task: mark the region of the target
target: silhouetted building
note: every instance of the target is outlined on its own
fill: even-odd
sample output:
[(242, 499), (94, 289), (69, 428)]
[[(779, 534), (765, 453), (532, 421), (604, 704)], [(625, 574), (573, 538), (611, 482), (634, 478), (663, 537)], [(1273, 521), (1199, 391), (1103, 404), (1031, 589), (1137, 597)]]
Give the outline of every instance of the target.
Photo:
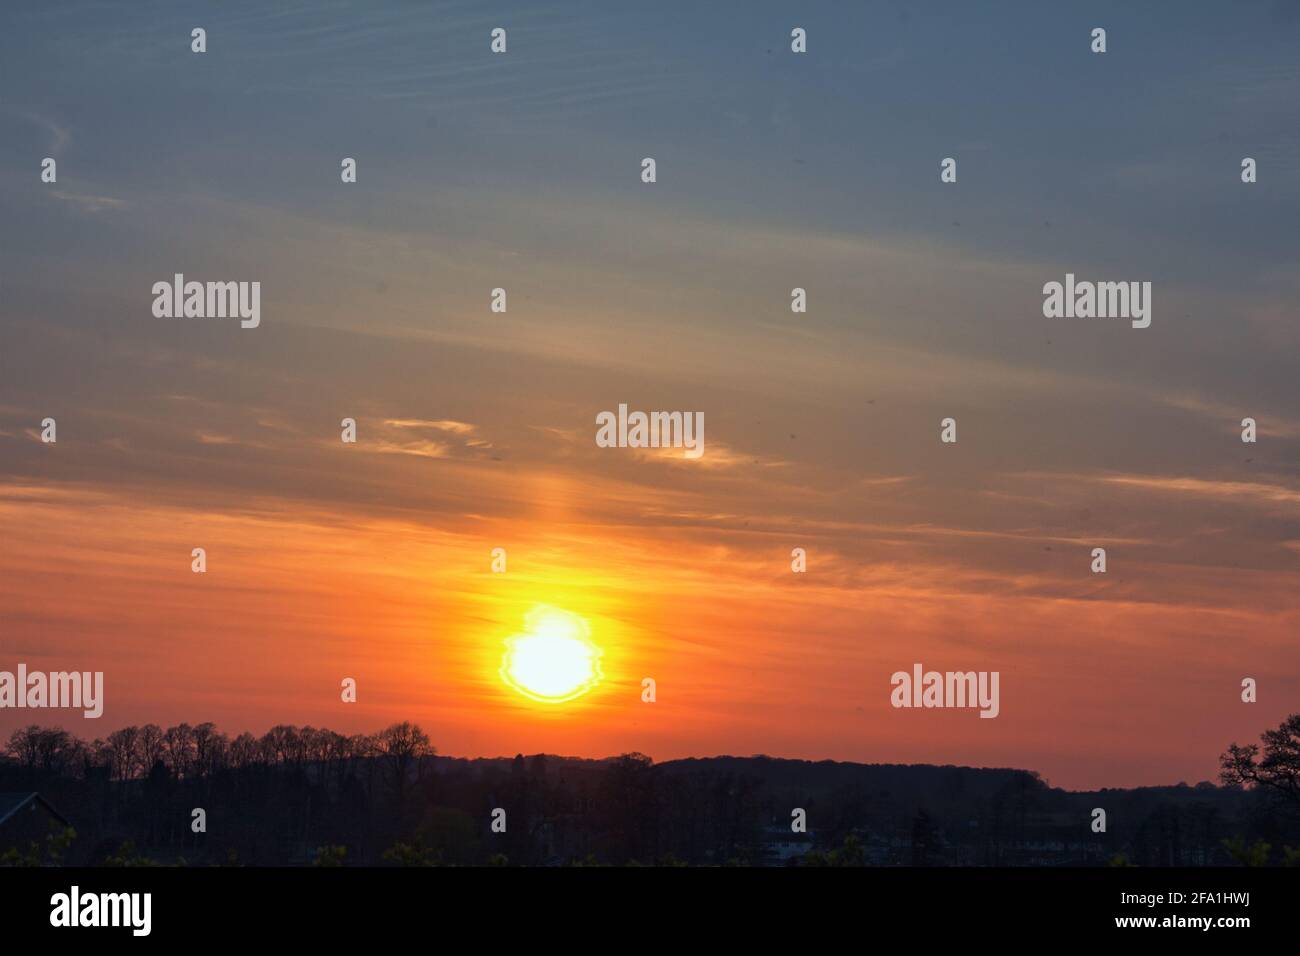
[(71, 823), (37, 792), (0, 793), (0, 852), (12, 848), (26, 848), (30, 843), (43, 841), (54, 827), (70, 827)]

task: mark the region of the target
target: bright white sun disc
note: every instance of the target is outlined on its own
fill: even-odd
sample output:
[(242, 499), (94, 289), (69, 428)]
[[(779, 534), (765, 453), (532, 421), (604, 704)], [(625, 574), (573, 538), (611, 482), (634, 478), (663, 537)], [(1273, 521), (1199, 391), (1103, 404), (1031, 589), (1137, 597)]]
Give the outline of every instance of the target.
[(526, 616), (526, 632), (508, 639), (500, 674), (508, 684), (532, 699), (549, 703), (558, 703), (573, 699), (589, 691), (600, 680), (599, 651), (587, 638), (587, 623), (578, 615), (548, 607), (538, 607)]

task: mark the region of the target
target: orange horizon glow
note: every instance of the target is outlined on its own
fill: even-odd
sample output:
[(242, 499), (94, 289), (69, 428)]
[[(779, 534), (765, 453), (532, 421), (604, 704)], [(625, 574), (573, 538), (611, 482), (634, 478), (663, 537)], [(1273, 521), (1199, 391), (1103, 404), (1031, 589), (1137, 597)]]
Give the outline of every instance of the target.
[[(791, 575), (782, 532), (732, 533), (725, 549), (693, 535), (606, 536), (547, 503), (557, 518), (535, 525), (474, 519), (431, 527), (399, 517), (338, 520), (328, 513), (278, 512), (266, 502), (242, 512), (198, 512), (87, 489), (10, 488), (0, 491), (0, 527), (11, 546), (0, 560), (0, 591), (10, 620), (43, 620), (42, 640), (16, 643), (28, 667), (104, 669), (106, 716), (97, 722), (53, 712), (0, 712), (1, 732), (36, 718), (92, 739), (125, 724), (213, 721), (228, 733), (291, 722), (361, 733), (407, 718), (423, 725), (443, 754), (474, 756), (543, 752), (598, 758), (636, 749), (658, 759), (731, 753), (880, 762), (1015, 766), (1041, 771), (1053, 784), (1077, 787), (1212, 779), (1217, 760), (1205, 740), (1249, 740), (1286, 708), (1284, 697), (1268, 696), (1249, 709), (1208, 676), (1286, 636), (1269, 605), (1267, 578), (1164, 577), (1184, 606), (1151, 605), (1135, 593), (1102, 602), (1055, 593), (1047, 578), (991, 592), (986, 574), (948, 562), (859, 564), (829, 541), (810, 549), (810, 574)], [(541, 604), (574, 612), (600, 637), (602, 677), (560, 707), (526, 696), (501, 677), (504, 642)], [(941, 669), (994, 667), (1002, 672), (1002, 716), (990, 722), (966, 713), (890, 709), (888, 675), (916, 660)], [(189, 572), (189, 546), (200, 539), (208, 548), (208, 574)], [(1130, 718), (1167, 743), (1155, 765)], [(503, 542), (511, 557), (508, 574), (492, 574), (488, 552)], [(358, 703), (340, 703), (337, 686), (344, 676), (358, 680)], [(1064, 673), (1042, 655), (1072, 647)], [(657, 680), (658, 701), (642, 703), (641, 680)], [(1189, 634), (1214, 635), (1190, 653)], [(543, 486), (564, 499), (565, 482)], [(1176, 695), (1150, 696), (1172, 682)]]

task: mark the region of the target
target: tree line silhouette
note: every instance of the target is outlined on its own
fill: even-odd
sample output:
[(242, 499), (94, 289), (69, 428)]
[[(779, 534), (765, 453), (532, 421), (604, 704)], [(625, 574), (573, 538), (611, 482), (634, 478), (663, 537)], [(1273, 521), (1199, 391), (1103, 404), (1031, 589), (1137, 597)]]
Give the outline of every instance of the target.
[[(1300, 713), (1263, 735), (1261, 744), (1231, 745), (1221, 758), (1221, 783), (1079, 793), (1063, 791), (1025, 770), (813, 762), (757, 757), (694, 758), (656, 764), (640, 753), (594, 761), (545, 755), (468, 759), (439, 756), (425, 731), (410, 722), (396, 723), (376, 733), (344, 735), (326, 729), (278, 725), (261, 735), (226, 736), (211, 723), (131, 726), (89, 742), (57, 727), (26, 726), (11, 733), (0, 759), (0, 791), (37, 791), (71, 823), (44, 840), (7, 846), (0, 825), (0, 861), (12, 864), (171, 865), (673, 865), (1119, 865), (1298, 864), (1300, 856)], [(1094, 806), (1107, 809), (1108, 832), (1096, 834), (1088, 824)], [(805, 809), (808, 833), (792, 832), (791, 808)], [(496, 810), (505, 830), (492, 827)]]

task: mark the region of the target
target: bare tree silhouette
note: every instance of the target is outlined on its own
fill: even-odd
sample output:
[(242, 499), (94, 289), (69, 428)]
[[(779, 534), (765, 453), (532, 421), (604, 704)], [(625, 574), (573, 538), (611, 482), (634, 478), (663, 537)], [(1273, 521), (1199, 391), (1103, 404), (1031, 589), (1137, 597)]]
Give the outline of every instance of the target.
[(1300, 814), (1300, 712), (1286, 718), (1277, 729), (1265, 731), (1261, 736), (1263, 746), (1256, 744), (1241, 746), (1234, 743), (1220, 756), (1221, 766), (1220, 779), (1225, 786), (1253, 786), (1263, 788), (1280, 796), (1285, 803)]

